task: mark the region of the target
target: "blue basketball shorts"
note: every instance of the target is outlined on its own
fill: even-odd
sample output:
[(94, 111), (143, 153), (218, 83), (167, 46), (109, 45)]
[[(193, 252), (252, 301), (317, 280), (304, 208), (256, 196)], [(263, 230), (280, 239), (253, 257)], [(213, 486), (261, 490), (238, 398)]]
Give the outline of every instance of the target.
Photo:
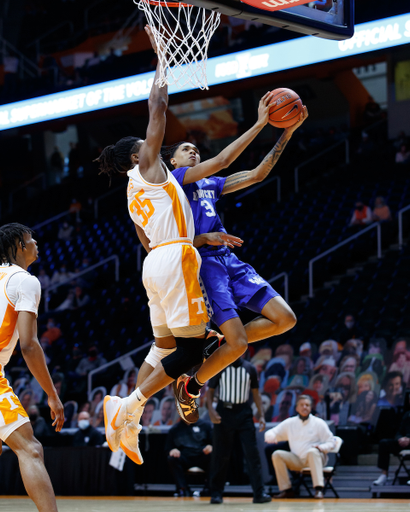
[(212, 320), (218, 327), (228, 320), (239, 316), (238, 310), (244, 308), (260, 314), (264, 306), (273, 298), (280, 295), (273, 289), (271, 285), (258, 274), (252, 266), (239, 260), (233, 253), (219, 256), (203, 256), (200, 274), (207, 296), (205, 302), (209, 308), (208, 313)]

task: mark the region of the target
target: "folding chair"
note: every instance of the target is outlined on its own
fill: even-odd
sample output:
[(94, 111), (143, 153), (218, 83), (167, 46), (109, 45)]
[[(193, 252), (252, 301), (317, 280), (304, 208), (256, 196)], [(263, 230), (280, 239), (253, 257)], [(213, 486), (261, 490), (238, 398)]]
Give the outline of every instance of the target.
[[(323, 467), (323, 472), (325, 485), (324, 487), (323, 494), (325, 495), (327, 489), (331, 489), (337, 499), (339, 496), (337, 492), (333, 486), (331, 480), (335, 473), (336, 467), (340, 461), (340, 456), (339, 452), (343, 441), (340, 437), (334, 435), (335, 443), (335, 448), (327, 453), (335, 455), (335, 461), (333, 466), (327, 466)], [(305, 480), (305, 477), (311, 477), (311, 471), (309, 467), (307, 467), (302, 469), (300, 473), (300, 486), (302, 483), (311, 498), (313, 495)]]
[(398, 455), (399, 461), (400, 463), (398, 468), (396, 471), (392, 485), (395, 485), (396, 480), (398, 480), (400, 471), (403, 467), (406, 472), (409, 479), (410, 477), (410, 471), (408, 467), (406, 466), (405, 461), (409, 461), (410, 459), (410, 450), (402, 450)]

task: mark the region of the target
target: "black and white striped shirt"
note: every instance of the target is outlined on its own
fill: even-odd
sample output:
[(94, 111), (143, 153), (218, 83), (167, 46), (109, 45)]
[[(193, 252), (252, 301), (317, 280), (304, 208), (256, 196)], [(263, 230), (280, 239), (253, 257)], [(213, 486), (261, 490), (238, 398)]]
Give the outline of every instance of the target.
[(219, 385), (219, 400), (223, 402), (228, 402), (234, 404), (246, 403), (248, 401), (250, 389), (258, 389), (258, 381), (256, 368), (248, 362), (243, 360), (241, 360), (232, 364), (210, 380), (208, 386), (212, 389), (216, 389)]

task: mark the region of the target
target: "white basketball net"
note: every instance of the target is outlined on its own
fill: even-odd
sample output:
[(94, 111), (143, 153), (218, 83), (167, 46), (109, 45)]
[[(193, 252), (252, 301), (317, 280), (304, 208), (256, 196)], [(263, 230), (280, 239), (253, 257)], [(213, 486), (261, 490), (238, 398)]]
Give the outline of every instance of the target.
[(155, 83), (161, 87), (168, 85), (176, 85), (179, 89), (190, 83), (195, 87), (202, 89), (208, 89), (206, 72), (207, 56), (210, 39), (220, 23), (220, 14), (203, 8), (184, 4), (172, 7), (162, 0), (151, 5), (148, 0), (133, 0), (139, 9), (143, 10), (153, 33), (157, 47), (157, 51), (160, 67), (160, 76)]

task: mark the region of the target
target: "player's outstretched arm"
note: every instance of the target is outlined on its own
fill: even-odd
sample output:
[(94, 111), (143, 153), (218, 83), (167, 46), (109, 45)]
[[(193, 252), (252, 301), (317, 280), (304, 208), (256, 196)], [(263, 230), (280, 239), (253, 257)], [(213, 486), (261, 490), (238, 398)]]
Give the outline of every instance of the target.
[(195, 236), (193, 243), (194, 247), (198, 248), (204, 245), (222, 246), (226, 246), (232, 248), (237, 247), (241, 247), (243, 243), (243, 240), (239, 238), (229, 234), (222, 232), (211, 232), (209, 233), (205, 233)]
[(39, 343), (37, 336), (37, 321), (35, 313), (24, 311), (20, 311), (18, 315), (17, 327), (18, 329), (22, 354), (30, 371), (47, 395), (53, 421), (52, 425), (55, 426), (56, 431), (60, 431), (64, 423), (64, 408), (58, 396), (47, 367), (43, 351)]
[(295, 130), (301, 126), (308, 116), (307, 106), (304, 106), (298, 122), (291, 127), (285, 129), (283, 133), (273, 148), (259, 165), (254, 169), (250, 171), (240, 171), (228, 177), (225, 182), (222, 192), (223, 195), (243, 189), (260, 182), (267, 178), (273, 168), (276, 164), (293, 134)]
[[(139, 151), (139, 169), (142, 174), (146, 173), (150, 169), (154, 166), (158, 166), (158, 170), (161, 170), (161, 175), (163, 178), (163, 173), (159, 158), (160, 149), (162, 145), (165, 132), (166, 122), (166, 112), (168, 104), (168, 89), (167, 85), (160, 87), (155, 83), (159, 77), (159, 72), (160, 64), (158, 59), (156, 71), (148, 102), (149, 112), (149, 121), (146, 134), (146, 138)], [(146, 25), (145, 29), (155, 53), (157, 53), (156, 43), (150, 27)]]
[(267, 92), (260, 100), (258, 110), (258, 120), (249, 130), (228, 146), (215, 157), (187, 169), (184, 178), (183, 185), (189, 184), (216, 173), (221, 170), (228, 167), (249, 145), (266, 125), (269, 118), (269, 110), (276, 102), (270, 103), (271, 93)]

